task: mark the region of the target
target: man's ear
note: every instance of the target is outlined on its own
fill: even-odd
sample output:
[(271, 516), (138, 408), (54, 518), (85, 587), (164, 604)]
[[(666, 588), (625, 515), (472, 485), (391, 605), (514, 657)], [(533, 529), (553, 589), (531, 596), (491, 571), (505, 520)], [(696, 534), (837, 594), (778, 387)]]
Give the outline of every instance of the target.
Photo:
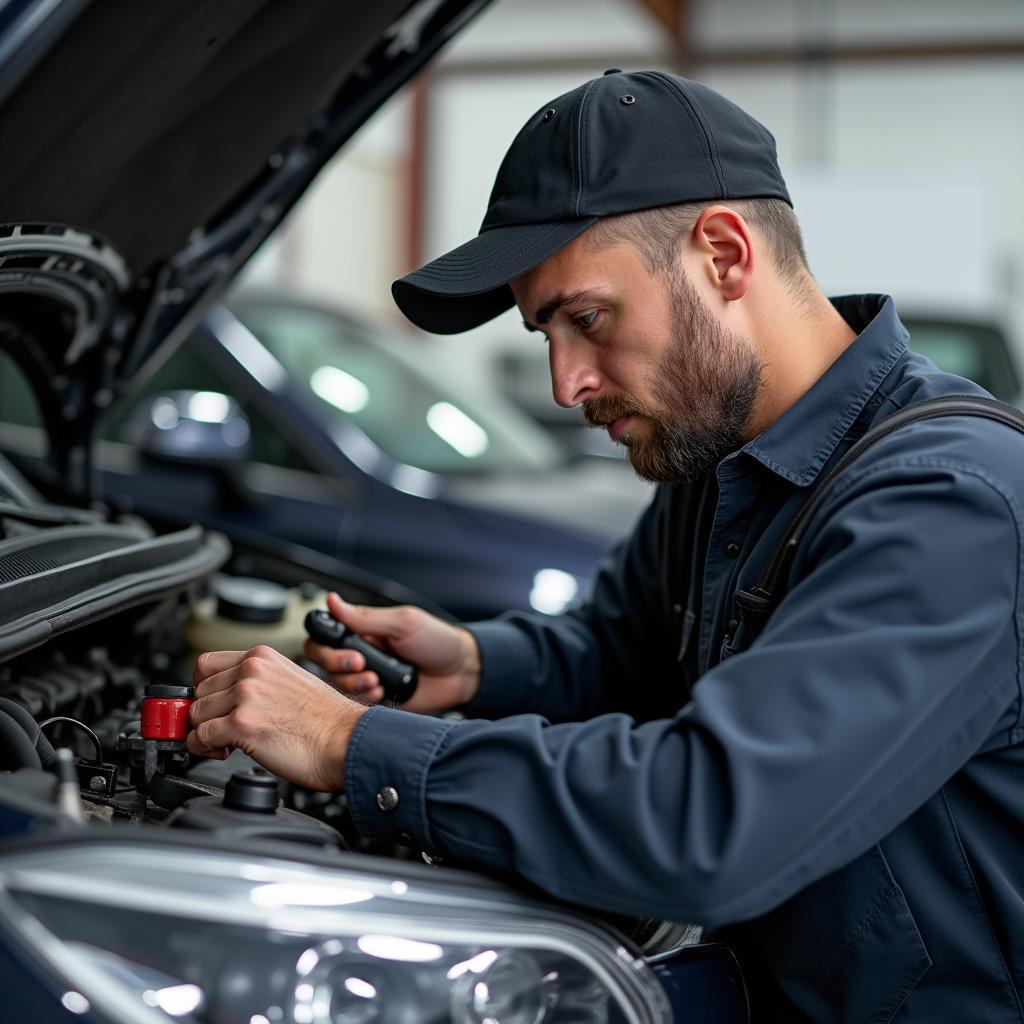
[(704, 210), (695, 224), (692, 237), (700, 255), (705, 258), (705, 265), (710, 283), (727, 301), (744, 297), (750, 285), (754, 269), (754, 248), (748, 225), (738, 213), (726, 206), (716, 205)]

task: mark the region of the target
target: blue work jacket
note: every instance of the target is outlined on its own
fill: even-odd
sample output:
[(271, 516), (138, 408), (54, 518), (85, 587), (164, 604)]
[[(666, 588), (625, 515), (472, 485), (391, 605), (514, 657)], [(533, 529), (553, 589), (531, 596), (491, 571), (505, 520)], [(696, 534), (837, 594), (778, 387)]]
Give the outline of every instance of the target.
[[(797, 1022), (1020, 1022), (1024, 967), (1024, 757), (1021, 682), (1024, 437), (1005, 425), (963, 416), (912, 425), (882, 439), (844, 473), (812, 521), (790, 569), (787, 593), (759, 634), (734, 637), (735, 590), (755, 584), (775, 544), (813, 486), (869, 426), (910, 403), (944, 394), (984, 392), (913, 353), (889, 298), (859, 295), (835, 302), (858, 336), (806, 394), (760, 435), (721, 462), (689, 502), (679, 502), (679, 487), (662, 486), (628, 540), (608, 557), (588, 601), (556, 618), (515, 614), (471, 627), (481, 650), (483, 682), (467, 713), (492, 719), (450, 722), (381, 707), (363, 716), (353, 734), (345, 765), (349, 805), (359, 828), (372, 837), (407, 839), (464, 864), (519, 874), (557, 897), (614, 912), (699, 923), (734, 946), (745, 969), (755, 1020)], [(388, 786), (399, 799), (377, 799)]]

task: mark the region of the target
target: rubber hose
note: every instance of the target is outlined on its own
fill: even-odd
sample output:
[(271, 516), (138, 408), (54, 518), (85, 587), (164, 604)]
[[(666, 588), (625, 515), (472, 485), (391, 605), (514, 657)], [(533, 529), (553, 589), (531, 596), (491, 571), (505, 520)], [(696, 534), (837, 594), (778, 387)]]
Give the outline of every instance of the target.
[(5, 712), (0, 712), (0, 767), (4, 770), (16, 770), (20, 768), (42, 768), (42, 762), (31, 737), (17, 720)]
[(57, 759), (55, 749), (29, 711), (17, 702), (0, 696), (0, 709), (17, 722), (33, 741), (42, 766), (46, 770), (51, 770)]

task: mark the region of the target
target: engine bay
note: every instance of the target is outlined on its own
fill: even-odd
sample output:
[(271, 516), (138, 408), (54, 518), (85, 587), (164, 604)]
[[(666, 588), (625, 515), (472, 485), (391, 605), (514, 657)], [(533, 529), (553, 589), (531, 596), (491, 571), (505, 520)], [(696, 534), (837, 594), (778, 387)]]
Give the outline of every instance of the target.
[[(222, 762), (188, 755), (184, 742), (196, 657), (206, 650), (245, 650), (262, 643), (271, 646), (318, 674), (317, 666), (302, 661), (305, 613), (325, 605), (327, 593), (320, 582), (284, 583), (209, 570), (229, 557), (223, 540), (195, 529), (159, 537), (138, 521), (106, 523), (90, 513), (50, 507), (0, 509), (5, 535), (0, 544), (0, 607), (8, 612), (0, 628), (0, 651), (11, 650), (0, 667), (0, 765), (6, 789), (60, 808), (69, 820), (106, 827), (150, 825), (201, 830), (224, 838), (283, 840), (325, 848), (370, 851), (372, 844), (359, 836), (346, 813), (344, 795), (309, 792), (266, 773), (240, 750)], [(139, 546), (149, 553), (146, 566), (127, 564)], [(380, 851), (400, 858), (415, 854), (399, 847)], [(183, 533), (194, 546), (183, 555)]]
[[(365, 838), (354, 825), (343, 793), (313, 791), (273, 776), (239, 749), (222, 761), (190, 755), (185, 745), (196, 658), (204, 652), (269, 646), (324, 679), (319, 666), (303, 658), (308, 613), (324, 608), (329, 588), (356, 603), (393, 604), (395, 595), (369, 585), (365, 578), (344, 579), (307, 561), (260, 549), (231, 549), (224, 537), (195, 526), (161, 533), (135, 517), (47, 504), (28, 496), (0, 501), (0, 788), (36, 809), (39, 818), (69, 829), (105, 830), (107, 836), (156, 836), (155, 828), (203, 835), (228, 847), (253, 840), (330, 856), (345, 851), (437, 864), (412, 846)], [(668, 950), (700, 933), (684, 924), (599, 915), (647, 952)]]

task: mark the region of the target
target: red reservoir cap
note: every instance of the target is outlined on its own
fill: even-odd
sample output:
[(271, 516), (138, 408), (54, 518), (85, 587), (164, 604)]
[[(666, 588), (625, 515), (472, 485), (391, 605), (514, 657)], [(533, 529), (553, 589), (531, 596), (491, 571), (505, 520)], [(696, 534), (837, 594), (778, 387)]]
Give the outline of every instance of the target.
[(195, 696), (194, 686), (174, 686), (157, 684), (146, 687), (141, 707), (141, 733), (144, 739), (163, 740), (184, 740), (189, 730), (189, 709)]

